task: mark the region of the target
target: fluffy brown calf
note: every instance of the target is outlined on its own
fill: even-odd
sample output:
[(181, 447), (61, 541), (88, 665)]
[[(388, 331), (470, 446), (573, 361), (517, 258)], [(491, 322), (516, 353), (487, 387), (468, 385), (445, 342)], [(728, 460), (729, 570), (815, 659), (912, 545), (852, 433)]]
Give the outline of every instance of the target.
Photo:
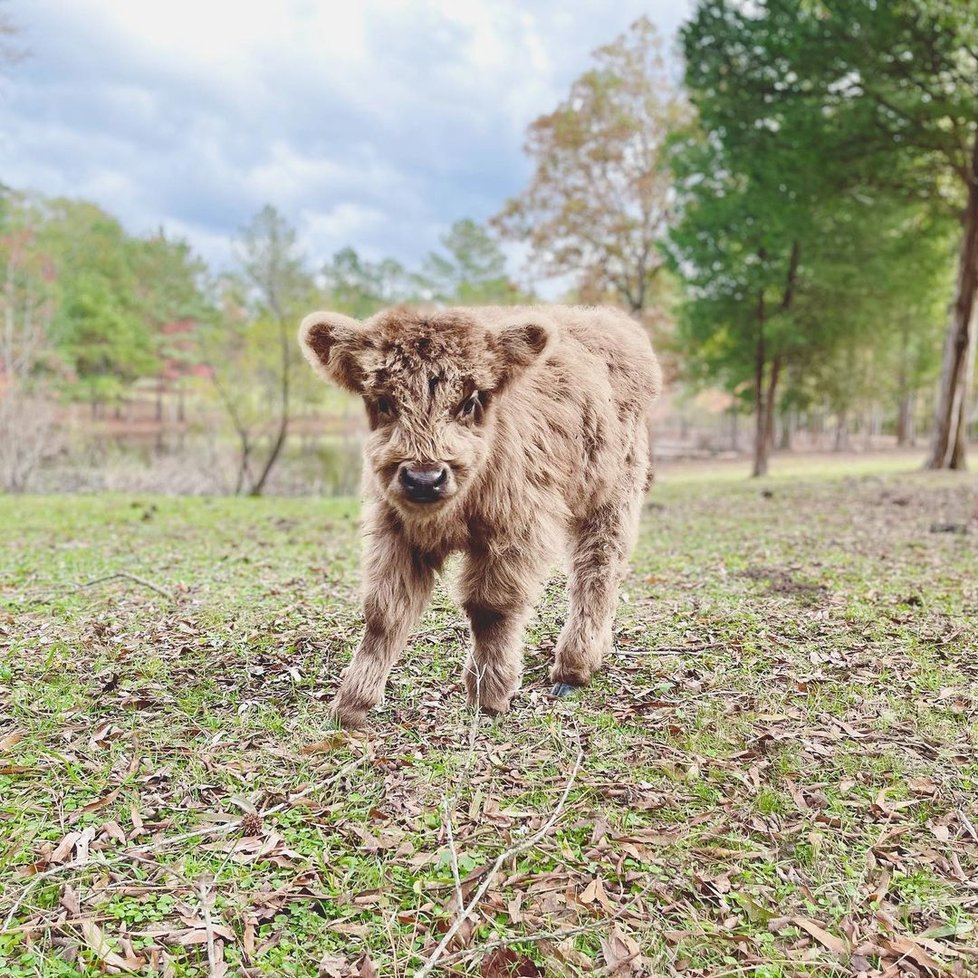
[(651, 480), (649, 410), (660, 386), (660, 370), (647, 336), (635, 322), (613, 309), (574, 307), (390, 309), (362, 323), (337, 313), (316, 312), (303, 319), (299, 337), (307, 359), (325, 377), (364, 398), (371, 430), (365, 446), (363, 596), (366, 631), (333, 703), (337, 720), (346, 727), (360, 727), (382, 696), (386, 681), (431, 593), (435, 577), (449, 553), (463, 552), (459, 596), (471, 623), (473, 642), (464, 670), (469, 702), (492, 714), (506, 712), (520, 684), (522, 634), (532, 606), (555, 562), (569, 556), (570, 612), (559, 638), (551, 673), (557, 696), (586, 683), (610, 650), (617, 593), (635, 537), (643, 499)]

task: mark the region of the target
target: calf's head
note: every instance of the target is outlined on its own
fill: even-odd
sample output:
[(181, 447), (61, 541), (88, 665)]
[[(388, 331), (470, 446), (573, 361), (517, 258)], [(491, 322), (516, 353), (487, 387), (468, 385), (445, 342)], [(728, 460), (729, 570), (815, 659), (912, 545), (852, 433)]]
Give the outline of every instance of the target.
[(303, 318), (299, 335), (304, 354), (320, 375), (364, 398), (371, 432), (365, 446), (365, 462), (380, 491), (404, 514), (417, 517), (434, 515), (458, 500), (471, 485), (487, 459), (496, 422), (497, 399), (545, 358), (557, 337), (552, 323), (536, 310), (486, 313), (483, 319), (478, 310), (417, 311), (393, 308), (362, 322), (334, 312), (315, 312)]

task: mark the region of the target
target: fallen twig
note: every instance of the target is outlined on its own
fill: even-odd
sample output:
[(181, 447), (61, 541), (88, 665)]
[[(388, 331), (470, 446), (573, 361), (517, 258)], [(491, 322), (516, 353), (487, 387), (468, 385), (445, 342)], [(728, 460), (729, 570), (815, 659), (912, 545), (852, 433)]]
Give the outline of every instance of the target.
[(120, 571), (94, 579), (79, 585), (63, 593), (70, 594), (116, 579), (126, 579), (152, 590), (171, 601), (175, 600), (174, 595), (170, 592), (143, 577), (127, 571)]
[(451, 866), (458, 910), (460, 913), (464, 905), (464, 900), (457, 853), (452, 826), (452, 814), (449, 808), (447, 797), (444, 801), (446, 831), (449, 848)]
[(551, 815), (538, 830), (518, 843), (508, 848), (497, 857), (468, 903), (461, 908), (455, 920), (422, 967), (415, 972), (414, 978), (424, 978), (432, 972), (462, 925), (479, 904), (491, 885), (495, 877), (506, 861), (534, 846), (549, 833), (559, 818), (581, 767), (584, 755), (584, 750), (578, 735), (578, 753), (561, 795)]
[(202, 879), (199, 884), (199, 893), (202, 915), (204, 921), (207, 938), (208, 966), (210, 975), (214, 978), (219, 974), (216, 946), (213, 923), (210, 912), (210, 897), (206, 883)]

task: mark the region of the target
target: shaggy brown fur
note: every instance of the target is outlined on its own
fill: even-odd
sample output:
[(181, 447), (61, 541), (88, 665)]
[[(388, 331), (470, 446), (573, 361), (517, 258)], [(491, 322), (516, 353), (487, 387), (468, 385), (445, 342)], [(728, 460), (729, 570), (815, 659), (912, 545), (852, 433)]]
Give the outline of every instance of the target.
[(367, 711), (380, 701), (388, 675), (429, 599), (436, 573), (451, 552), (463, 552), (459, 597), (472, 625), (473, 643), (464, 671), (469, 701), (490, 713), (506, 712), (520, 684), (522, 632), (552, 565), (569, 556), (570, 612), (557, 644), (551, 678), (564, 689), (585, 684), (610, 650), (618, 587), (634, 542), (641, 505), (651, 480), (649, 409), (660, 388), (660, 369), (644, 330), (615, 309), (574, 307), (387, 310), (362, 323), (336, 313), (316, 312), (303, 319), (299, 337), (308, 360), (323, 376), (365, 398), (371, 431), (365, 447), (363, 597), (366, 631), (333, 704), (338, 722), (351, 728), (365, 725)]

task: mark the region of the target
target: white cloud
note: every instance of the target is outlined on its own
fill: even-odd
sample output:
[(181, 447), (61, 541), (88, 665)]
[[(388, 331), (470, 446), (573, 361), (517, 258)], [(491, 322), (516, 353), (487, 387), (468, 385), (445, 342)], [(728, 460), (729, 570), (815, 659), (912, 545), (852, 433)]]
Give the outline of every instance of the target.
[(0, 180), (46, 192), (89, 197), (120, 216), (133, 231), (149, 231), (161, 225), (186, 236), (210, 261), (228, 261), (228, 241), (266, 201), (278, 206), (298, 225), (309, 254), (317, 263), (347, 243), (372, 256), (391, 255), (415, 264), (453, 220), (466, 215), (483, 220), (519, 189), (529, 172), (521, 150), (526, 125), (560, 98), (572, 78), (587, 66), (590, 49), (613, 38), (636, 17), (647, 12), (670, 34), (689, 4), (658, 0), (537, 0), (532, 6), (509, 0), (287, 0), (272, 4), (211, 0), (37, 0), (9, 11), (23, 27), (34, 57), (17, 69), (0, 104)]

